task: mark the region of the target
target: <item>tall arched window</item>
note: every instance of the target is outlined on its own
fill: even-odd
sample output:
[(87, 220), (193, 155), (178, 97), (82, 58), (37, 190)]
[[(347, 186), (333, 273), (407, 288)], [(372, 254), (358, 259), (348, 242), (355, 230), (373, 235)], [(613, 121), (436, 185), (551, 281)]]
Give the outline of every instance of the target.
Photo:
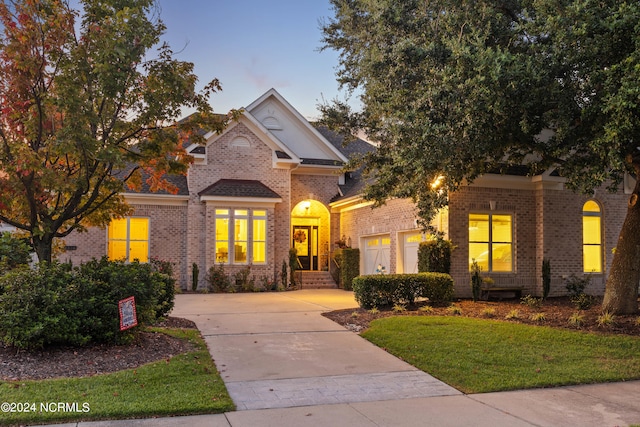
[(602, 232), (601, 223), (602, 215), (600, 206), (594, 200), (589, 200), (583, 206), (583, 272), (593, 272), (597, 273), (602, 272)]

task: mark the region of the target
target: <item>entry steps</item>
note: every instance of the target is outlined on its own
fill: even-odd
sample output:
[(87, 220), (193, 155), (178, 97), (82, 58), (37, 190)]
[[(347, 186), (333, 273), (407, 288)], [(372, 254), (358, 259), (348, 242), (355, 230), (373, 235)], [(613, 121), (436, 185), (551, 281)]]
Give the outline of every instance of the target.
[(331, 275), (328, 271), (301, 271), (302, 277), (302, 289), (333, 289), (337, 288), (337, 286)]

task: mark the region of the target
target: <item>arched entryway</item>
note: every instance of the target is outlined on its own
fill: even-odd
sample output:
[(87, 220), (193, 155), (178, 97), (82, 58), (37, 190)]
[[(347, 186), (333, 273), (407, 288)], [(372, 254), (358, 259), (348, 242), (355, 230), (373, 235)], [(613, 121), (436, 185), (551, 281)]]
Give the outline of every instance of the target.
[(303, 200), (294, 207), (291, 213), (292, 234), (291, 246), (297, 250), (297, 254), (303, 271), (314, 271), (325, 270), (328, 268), (329, 244), (330, 236), (329, 211), (322, 203), (315, 200)]

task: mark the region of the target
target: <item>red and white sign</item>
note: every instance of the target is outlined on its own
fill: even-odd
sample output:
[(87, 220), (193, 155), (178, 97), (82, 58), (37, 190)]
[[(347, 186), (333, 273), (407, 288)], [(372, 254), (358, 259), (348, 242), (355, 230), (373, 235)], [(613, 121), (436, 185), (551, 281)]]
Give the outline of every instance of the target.
[(121, 331), (137, 326), (138, 322), (137, 321), (136, 308), (134, 295), (123, 300), (119, 301), (120, 327)]

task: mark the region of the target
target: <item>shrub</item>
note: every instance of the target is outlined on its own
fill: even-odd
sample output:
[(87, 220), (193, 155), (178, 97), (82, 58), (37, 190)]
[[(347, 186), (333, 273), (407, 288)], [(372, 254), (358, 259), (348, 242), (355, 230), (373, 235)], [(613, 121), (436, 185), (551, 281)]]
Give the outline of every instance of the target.
[(250, 274), (250, 266), (246, 266), (239, 270), (234, 274), (235, 285), (235, 289), (240, 292), (255, 292), (255, 280)]
[(80, 266), (77, 271), (91, 280), (87, 281), (88, 288), (84, 292), (91, 310), (103, 314), (100, 318), (99, 335), (104, 335), (108, 342), (113, 337), (117, 338), (119, 330), (118, 301), (131, 296), (135, 296), (137, 317), (139, 324), (151, 324), (159, 317), (165, 317), (173, 308), (175, 291), (175, 279), (169, 275), (158, 272), (153, 265), (136, 262), (128, 263), (121, 261), (110, 261), (105, 256), (100, 260), (93, 260)]
[(604, 313), (603, 313), (599, 316), (598, 317), (596, 321), (597, 325), (601, 327), (609, 327), (615, 324), (615, 317), (612, 313), (606, 312)]
[(530, 295), (527, 295), (521, 298), (521, 304), (528, 306), (530, 308), (539, 308), (542, 304), (543, 301), (542, 298), (536, 298)]
[(595, 298), (589, 295), (583, 293), (578, 295), (571, 298), (571, 301), (577, 309), (582, 310), (586, 310), (592, 307), (595, 302)]
[(217, 293), (223, 293), (231, 291), (231, 282), (229, 278), (225, 273), (223, 263), (218, 265), (213, 265), (209, 270), (206, 278), (210, 290)]
[(353, 279), (353, 287), (355, 299), (361, 307), (367, 309), (389, 305), (409, 303), (410, 304), (420, 297), (428, 298), (432, 303), (444, 303), (452, 300), (454, 294), (453, 281), (450, 275), (442, 273), (419, 273), (417, 274), (389, 275), (375, 275), (359, 276)]
[(88, 343), (92, 337), (82, 331), (81, 324), (88, 314), (86, 305), (77, 296), (79, 283), (66, 265), (54, 264), (49, 266), (43, 265), (35, 269), (22, 269), (7, 273), (0, 279), (4, 291), (0, 297), (0, 337), (5, 344), (22, 349), (32, 349), (55, 345), (70, 345), (79, 346)]
[(0, 338), (7, 344), (24, 349), (39, 348), (51, 345), (64, 345), (79, 346), (92, 342), (117, 342), (128, 339), (133, 333), (132, 329), (123, 333), (119, 329), (118, 301), (131, 296), (135, 296), (138, 324), (151, 324), (160, 316), (165, 316), (173, 307), (175, 279), (157, 271), (149, 264), (113, 262), (104, 258), (86, 263), (75, 269), (66, 264), (41, 264), (37, 268), (16, 270), (0, 278), (0, 285), (5, 291), (0, 297)]
[(486, 308), (482, 310), (482, 315), (485, 317), (491, 318), (495, 317), (496, 313), (496, 310), (493, 308)]
[(584, 315), (578, 312), (574, 313), (569, 317), (568, 322), (571, 326), (578, 327), (582, 326), (584, 322)]
[(289, 260), (290, 280), (289, 282), (291, 287), (295, 288), (297, 284), (295, 274), (298, 268), (298, 263), (297, 250), (294, 248), (289, 248)]
[(462, 315), (462, 310), (460, 307), (453, 305), (446, 309), (447, 312), (452, 315)]
[(571, 297), (576, 297), (584, 293), (584, 289), (589, 285), (591, 278), (587, 276), (581, 278), (573, 274), (565, 280), (565, 286)]
[(543, 322), (546, 320), (546, 316), (545, 313), (535, 313), (531, 315), (530, 320), (534, 321), (535, 322)]
[(551, 282), (551, 269), (550, 260), (545, 258), (542, 263), (542, 272), (543, 294), (543, 299), (547, 298), (550, 292)]
[(475, 302), (479, 300), (480, 296), (481, 289), (482, 283), (482, 278), (480, 274), (481, 268), (475, 260), (474, 260), (472, 264), (471, 275), (471, 284), (473, 301)]
[(360, 252), (358, 248), (344, 248), (342, 251), (342, 262), (340, 268), (340, 279), (343, 289), (348, 290), (353, 290), (353, 281), (359, 274), (360, 256)]
[(192, 266), (192, 291), (196, 291), (198, 286), (199, 278), (199, 268), (197, 263), (193, 263)]
[(22, 265), (28, 265), (31, 260), (30, 252), (31, 248), (26, 239), (16, 238), (9, 232), (3, 232), (0, 236), (0, 274), (14, 269)]
[(282, 289), (286, 289), (287, 287), (287, 279), (288, 273), (287, 268), (287, 264), (285, 260), (282, 261), (282, 262), (280, 278), (281, 280), (281, 285)]
[(452, 242), (443, 238), (441, 234), (437, 234), (435, 239), (423, 242), (420, 243), (418, 251), (418, 272), (436, 272), (449, 274), (451, 265), (451, 254), (454, 248)]
[(505, 319), (519, 319), (520, 317), (520, 313), (518, 309), (512, 309), (505, 317)]

